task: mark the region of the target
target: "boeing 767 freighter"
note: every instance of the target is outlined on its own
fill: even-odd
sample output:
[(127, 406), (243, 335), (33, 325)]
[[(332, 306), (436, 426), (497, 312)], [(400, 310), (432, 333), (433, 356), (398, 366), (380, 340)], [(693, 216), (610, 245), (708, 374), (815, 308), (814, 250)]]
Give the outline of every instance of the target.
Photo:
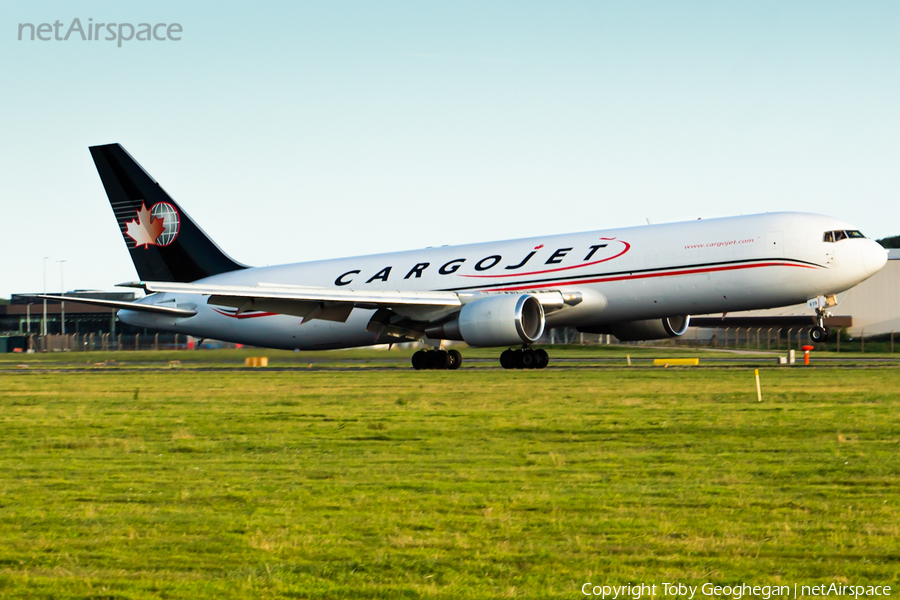
[(443, 340), (465, 341), (470, 346), (507, 348), (499, 358), (504, 368), (544, 368), (550, 360), (546, 352), (532, 347), (547, 327), (574, 327), (583, 332), (609, 333), (624, 341), (658, 339), (683, 335), (692, 315), (778, 307), (815, 300), (818, 325), (810, 332), (816, 341), (825, 337), (824, 319), (835, 295), (869, 278), (886, 264), (887, 251), (849, 224), (827, 216), (795, 212), (775, 213), (566, 234), (264, 267), (248, 267), (228, 257), (142, 167), (118, 143), (89, 148), (140, 280), (124, 285), (144, 289), (148, 295), (132, 303), (81, 299), (77, 301), (116, 308), (125, 323), (200, 337), (271, 348), (314, 350), (421, 341), (430, 349), (414, 353), (414, 368), (457, 369), (463, 360), (458, 350), (441, 350)]

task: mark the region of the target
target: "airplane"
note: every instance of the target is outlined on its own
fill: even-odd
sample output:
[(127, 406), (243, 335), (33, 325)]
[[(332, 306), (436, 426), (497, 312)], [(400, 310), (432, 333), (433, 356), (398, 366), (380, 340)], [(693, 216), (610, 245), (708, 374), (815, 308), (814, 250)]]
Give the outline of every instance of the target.
[(797, 212), (771, 213), (575, 233), (252, 268), (229, 258), (119, 143), (89, 148), (140, 281), (118, 285), (143, 289), (148, 294), (132, 303), (78, 298), (78, 302), (115, 308), (125, 324), (255, 346), (299, 350), (321, 350), (418, 341), (426, 346), (411, 357), (414, 369), (459, 369), (463, 359), (457, 349), (443, 350), (444, 341), (464, 341), (468, 346), (507, 348), (499, 356), (503, 368), (545, 368), (550, 361), (547, 351), (533, 346), (547, 328), (574, 327), (581, 332), (611, 334), (622, 341), (665, 339), (685, 334), (692, 315), (772, 308), (806, 302), (816, 310), (816, 325), (810, 332), (814, 342), (827, 338), (824, 320), (837, 295), (877, 273), (887, 262), (887, 251), (848, 223), (827, 216)]

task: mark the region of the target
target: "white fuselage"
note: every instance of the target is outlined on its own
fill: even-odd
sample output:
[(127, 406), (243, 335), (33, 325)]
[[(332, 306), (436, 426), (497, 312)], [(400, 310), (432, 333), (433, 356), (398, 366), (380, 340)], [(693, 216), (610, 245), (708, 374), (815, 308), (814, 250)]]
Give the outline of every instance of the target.
[[(886, 253), (876, 242), (862, 238), (823, 242), (824, 231), (854, 229), (851, 225), (826, 216), (801, 213), (773, 213), (756, 215), (558, 235), (238, 270), (204, 279), (203, 283), (229, 285), (284, 284), (348, 290), (438, 290), (473, 293), (546, 291), (581, 292), (583, 301), (547, 315), (547, 327), (588, 326), (680, 315), (718, 313), (783, 306), (842, 292), (868, 278), (885, 265)], [(139, 302), (197, 309), (194, 317), (178, 318), (124, 310), (119, 314), (123, 322), (196, 336), (266, 347), (312, 350), (363, 346), (377, 343), (376, 335), (365, 330), (374, 310), (355, 308), (345, 323), (260, 312), (241, 312), (207, 304), (207, 296), (161, 293), (148, 296)]]

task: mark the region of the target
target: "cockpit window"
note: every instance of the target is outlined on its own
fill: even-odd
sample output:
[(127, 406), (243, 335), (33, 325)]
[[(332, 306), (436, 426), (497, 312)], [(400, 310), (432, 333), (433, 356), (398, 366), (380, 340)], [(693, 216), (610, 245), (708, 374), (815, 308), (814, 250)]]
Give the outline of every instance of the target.
[(823, 241), (829, 243), (835, 242), (846, 239), (855, 238), (866, 238), (859, 230), (837, 230), (835, 231), (828, 231), (823, 234)]

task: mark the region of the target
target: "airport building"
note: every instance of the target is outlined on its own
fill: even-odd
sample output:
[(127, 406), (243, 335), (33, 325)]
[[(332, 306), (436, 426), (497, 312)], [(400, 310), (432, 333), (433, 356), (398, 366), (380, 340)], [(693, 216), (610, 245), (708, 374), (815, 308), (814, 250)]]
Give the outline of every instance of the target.
[[(63, 302), (52, 300), (45, 301), (34, 294), (14, 294), (7, 304), (0, 305), (0, 352), (81, 350), (144, 349), (170, 348), (189, 343), (189, 338), (151, 329), (135, 327), (122, 322), (118, 319), (117, 312), (108, 308), (79, 303), (77, 297), (86, 297), (129, 302), (136, 298), (135, 292), (116, 292), (76, 291), (63, 294), (70, 299)], [(47, 335), (42, 335), (45, 326)]]
[[(136, 297), (134, 292), (118, 292), (76, 291), (63, 294), (73, 299), (64, 303), (54, 300), (46, 300), (46, 334), (53, 334), (115, 334), (119, 333), (132, 334), (144, 331), (129, 326), (119, 321), (114, 310), (76, 302), (79, 296), (93, 298), (130, 302)], [(32, 294), (13, 294), (8, 305), (0, 305), (0, 332), (21, 335), (40, 335), (43, 331), (45, 301)]]

